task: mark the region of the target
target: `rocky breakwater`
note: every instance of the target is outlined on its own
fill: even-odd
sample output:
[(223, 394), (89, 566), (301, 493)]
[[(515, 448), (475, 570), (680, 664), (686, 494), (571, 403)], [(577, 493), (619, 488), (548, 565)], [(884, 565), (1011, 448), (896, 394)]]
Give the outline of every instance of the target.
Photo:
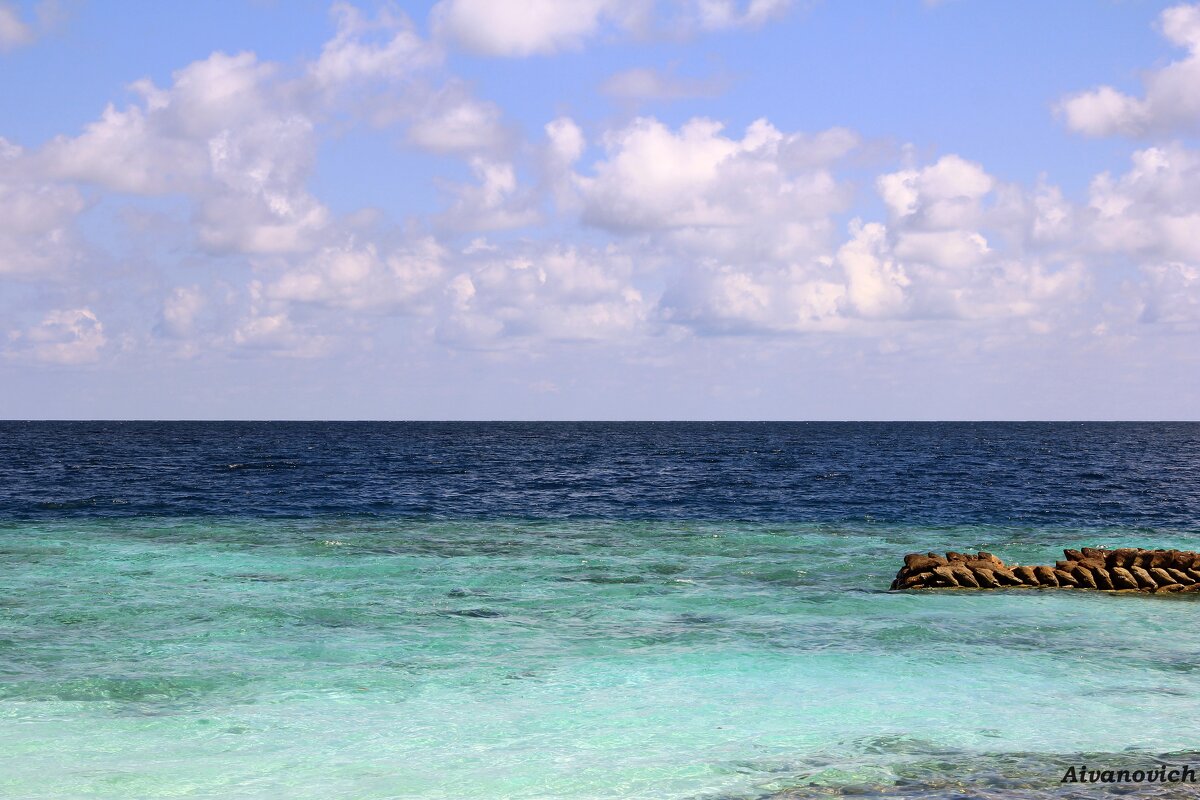
[(1104, 591), (1153, 593), (1200, 592), (1200, 553), (1175, 550), (1149, 550), (1133, 548), (1108, 549), (1085, 547), (1078, 550), (1064, 549), (1065, 558), (1050, 566), (1007, 565), (991, 553), (981, 552), (974, 555), (948, 551), (944, 556), (933, 553), (915, 553), (905, 556), (904, 563), (891, 586), (892, 591), (940, 588), (984, 589), (1023, 588), (1091, 589)]

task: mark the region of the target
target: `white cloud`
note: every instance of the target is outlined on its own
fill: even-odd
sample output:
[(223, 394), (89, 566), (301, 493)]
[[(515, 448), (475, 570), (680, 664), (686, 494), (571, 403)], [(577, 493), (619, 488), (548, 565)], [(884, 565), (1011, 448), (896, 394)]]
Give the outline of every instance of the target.
[(199, 286), (175, 287), (163, 302), (159, 322), (156, 328), (157, 332), (169, 338), (186, 339), (195, 334), (198, 320), (208, 301)]
[(33, 27), (28, 23), (21, 19), (18, 10), (11, 2), (0, 3), (0, 51), (7, 50), (31, 43), (36, 37)]
[(685, 277), (672, 285), (660, 302), (660, 313), (665, 321), (687, 327), (704, 334), (732, 334), (830, 332), (845, 329), (846, 287), (835, 270), (827, 263), (811, 267), (799, 266), (759, 269), (723, 265), (701, 265), (690, 270)]
[(719, 78), (689, 78), (651, 68), (635, 68), (612, 74), (600, 87), (602, 93), (619, 100), (632, 101), (665, 101), (692, 98), (717, 96), (727, 88), (727, 82)]
[(263, 296), (271, 300), (314, 305), (356, 311), (398, 312), (415, 310), (443, 276), (445, 250), (432, 238), (425, 238), (405, 247), (382, 255), (374, 244), (327, 247), (264, 286)]
[(330, 92), (340, 92), (357, 83), (381, 80), (392, 81), (406, 79), (414, 72), (437, 63), (441, 54), (417, 34), (410, 18), (388, 7), (382, 7), (376, 20), (370, 20), (357, 8), (346, 2), (335, 2), (331, 10), (336, 22), (336, 35), (324, 45), (320, 57), (309, 66), (309, 73), (319, 90)]
[(561, 341), (597, 341), (629, 338), (642, 327), (650, 308), (643, 296), (631, 283), (632, 263), (615, 252), (586, 251), (573, 247), (550, 247), (506, 254), (485, 251), (467, 263), (468, 269), (455, 276), (447, 286), (448, 312), (438, 327), (438, 339), (453, 346), (485, 349)]
[(794, 0), (676, 0), (663, 4), (650, 0), (511, 0), (501, 3), (494, 0), (440, 0), (430, 15), (437, 36), (471, 52), (489, 56), (522, 57), (576, 49), (608, 28), (625, 33), (645, 33), (655, 28), (674, 33), (756, 27), (781, 16), (794, 4)]
[(22, 331), (10, 331), (10, 354), (20, 357), (27, 357), (46, 363), (73, 365), (91, 363), (99, 360), (101, 351), (108, 341), (104, 333), (104, 327), (94, 312), (87, 308), (53, 310), (44, 316), (41, 322)]
[[(840, 157), (858, 142), (854, 135), (837, 129), (811, 138), (796, 134), (784, 135), (763, 119), (750, 125), (740, 140), (722, 135), (723, 125), (701, 117), (687, 122), (676, 133), (654, 118), (639, 118), (626, 128), (604, 138), (608, 157), (594, 165), (595, 176), (580, 180), (585, 202), (584, 221), (616, 231), (745, 226), (766, 219), (817, 219), (845, 205), (847, 195), (820, 162)], [(811, 164), (811, 150), (821, 151), (817, 164)], [(795, 170), (794, 165), (817, 168)]]
[(541, 214), (535, 205), (536, 196), (519, 185), (514, 166), (510, 163), (476, 157), (471, 160), (471, 169), (478, 180), (478, 184), (449, 187), (456, 199), (438, 221), (444, 226), (455, 230), (488, 231), (521, 228), (541, 221)]
[(627, 0), (518, 0), (501, 4), (492, 0), (440, 0), (431, 13), (434, 29), (438, 34), (475, 53), (494, 56), (527, 56), (577, 48), (598, 30), (604, 15), (623, 16), (632, 4)]
[(1105, 172), (1093, 180), (1089, 194), (1090, 236), (1095, 246), (1104, 251), (1126, 253), (1150, 260), (1200, 262), (1200, 239), (1195, 235), (1200, 229), (1200, 154), (1179, 145), (1142, 149), (1133, 153), (1131, 170), (1117, 178)]
[(474, 98), (458, 83), (452, 83), (430, 96), (421, 98), (416, 108), (407, 113), (411, 120), (406, 133), (406, 142), (430, 152), (445, 154), (503, 153), (509, 149), (511, 136), (502, 123), (502, 112), (496, 104)]
[(74, 227), (75, 218), (85, 207), (84, 198), (75, 187), (37, 179), (31, 175), (29, 160), (22, 149), (0, 138), (0, 275), (39, 277), (61, 272), (78, 259), (80, 252)]
[(1122, 92), (1110, 86), (1103, 86), (1066, 97), (1059, 106), (1070, 129), (1091, 136), (1121, 135), (1134, 137), (1155, 134), (1185, 133), (1194, 134), (1200, 131), (1200, 5), (1177, 5), (1162, 11), (1159, 21), (1162, 34), (1173, 44), (1187, 48), (1187, 56), (1160, 69), (1151, 71), (1144, 76), (1144, 96), (1136, 97)]
[(1146, 265), (1142, 270), (1144, 280), (1138, 290), (1141, 307), (1140, 322), (1162, 324), (1194, 331), (1200, 328), (1200, 265), (1175, 262)]
[(793, 6), (794, 0), (707, 0), (688, 0), (684, 4), (699, 25), (704, 29), (711, 30), (740, 27), (755, 27), (783, 14)]

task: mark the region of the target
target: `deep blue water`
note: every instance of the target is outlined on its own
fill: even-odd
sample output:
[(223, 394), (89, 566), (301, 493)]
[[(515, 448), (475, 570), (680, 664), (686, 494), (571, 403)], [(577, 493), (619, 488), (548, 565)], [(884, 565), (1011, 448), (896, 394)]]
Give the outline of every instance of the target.
[(0, 516), (17, 519), (147, 515), (264, 517), (369, 516), (427, 519), (701, 519), (712, 520), (1102, 526), (1194, 529), (1200, 521), (1200, 423), (282, 423), (0, 422)]

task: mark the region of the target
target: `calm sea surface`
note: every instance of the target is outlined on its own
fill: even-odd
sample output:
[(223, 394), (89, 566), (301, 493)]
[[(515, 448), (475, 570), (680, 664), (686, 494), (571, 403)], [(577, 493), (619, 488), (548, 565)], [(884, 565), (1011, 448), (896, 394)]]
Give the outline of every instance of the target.
[[(1058, 783), (1068, 765), (1148, 770), (1163, 762), (1200, 764), (1200, 602), (1195, 597), (1111, 596), (1089, 592), (887, 593), (902, 554), (915, 550), (986, 549), (1017, 563), (1048, 563), (1076, 545), (1200, 548), (1200, 424), (674, 424), (26, 423), (0, 423), (0, 798), (515, 798), (779, 799), (851, 794), (873, 797), (1109, 797), (1111, 790)], [(1195, 796), (1197, 784), (1162, 796)]]

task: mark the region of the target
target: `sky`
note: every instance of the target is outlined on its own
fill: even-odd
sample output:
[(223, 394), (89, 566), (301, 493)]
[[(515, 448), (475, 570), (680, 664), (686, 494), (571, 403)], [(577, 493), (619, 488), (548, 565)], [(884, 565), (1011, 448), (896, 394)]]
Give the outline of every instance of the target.
[(1200, 419), (1200, 5), (1130, 0), (875, 0), (438, 0), (434, 2), (0, 0), (0, 419)]

